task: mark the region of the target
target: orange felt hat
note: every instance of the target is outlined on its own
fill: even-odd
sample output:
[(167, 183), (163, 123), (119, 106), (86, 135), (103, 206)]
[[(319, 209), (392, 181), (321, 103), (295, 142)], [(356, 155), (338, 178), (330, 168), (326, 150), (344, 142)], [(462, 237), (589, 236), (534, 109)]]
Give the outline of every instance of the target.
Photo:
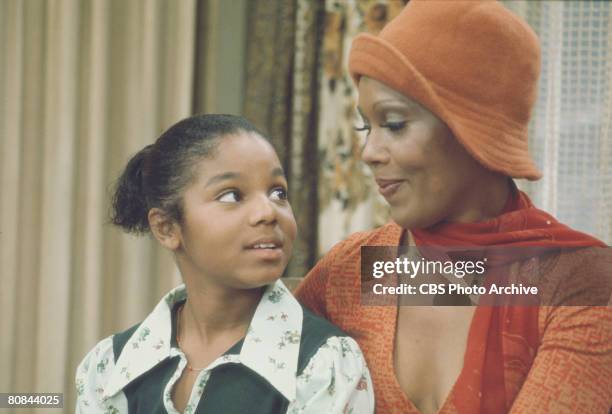
[(373, 78), (417, 101), (445, 122), (459, 141), (474, 158), (487, 168), (516, 178), (539, 179), (541, 175), (528, 153), (528, 126), (531, 109), (535, 100), (540, 67), (540, 51), (538, 37), (525, 22), (496, 1), (465, 1), (411, 0), (398, 16), (388, 23), (378, 35), (360, 34), (352, 42), (349, 59), (349, 71), (355, 82), (362, 76)]

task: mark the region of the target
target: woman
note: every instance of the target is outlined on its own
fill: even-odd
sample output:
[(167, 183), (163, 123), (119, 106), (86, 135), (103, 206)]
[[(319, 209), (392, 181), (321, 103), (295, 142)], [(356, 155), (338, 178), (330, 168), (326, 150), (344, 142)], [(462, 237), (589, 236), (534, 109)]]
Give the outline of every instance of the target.
[(527, 152), (527, 129), (539, 73), (540, 55), (537, 37), (526, 24), (495, 1), (413, 1), (376, 36), (361, 33), (352, 43), (348, 68), (359, 89), (359, 108), (367, 135), (362, 157), (372, 171), (380, 191), (389, 203), (393, 222), (373, 231), (355, 234), (334, 247), (309, 274), (295, 294), (307, 306), (335, 323), (359, 341), (373, 376), (377, 413), (607, 413), (612, 403), (612, 316), (610, 308), (587, 306), (521, 306), (440, 307), (362, 306), (360, 275), (361, 246), (464, 246), (502, 249), (511, 264), (525, 265), (525, 259), (538, 256), (527, 248), (547, 248), (546, 263), (556, 265), (545, 289), (558, 293), (571, 284), (573, 293), (602, 293), (596, 304), (588, 301), (567, 302), (569, 296), (541, 299), (542, 305), (605, 304), (610, 296), (609, 268), (602, 242), (566, 227), (546, 213), (535, 208), (524, 193), (518, 191), (511, 178), (539, 179), (541, 175)]

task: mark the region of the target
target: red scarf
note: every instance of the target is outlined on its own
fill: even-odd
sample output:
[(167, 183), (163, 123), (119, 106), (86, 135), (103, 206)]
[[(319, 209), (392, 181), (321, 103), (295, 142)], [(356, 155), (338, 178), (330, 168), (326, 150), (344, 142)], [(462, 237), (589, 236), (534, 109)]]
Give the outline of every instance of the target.
[[(507, 401), (504, 375), (503, 332), (522, 336), (533, 349), (537, 349), (539, 338), (537, 307), (499, 307), (481, 306), (475, 312), (469, 333), (470, 338), (464, 361), (464, 367), (456, 385), (459, 392), (455, 392), (454, 404), (460, 413), (502, 413), (507, 411), (511, 405), (511, 401)], [(562, 224), (549, 214), (534, 207), (527, 195), (514, 188), (500, 216), (494, 219), (475, 223), (441, 223), (427, 229), (411, 230), (417, 246), (441, 246), (466, 247), (471, 246), (567, 248), (598, 246), (605, 247), (604, 243), (586, 234), (574, 230)]]
[(569, 248), (573, 247), (606, 246), (603, 242), (589, 235), (573, 230), (557, 221), (553, 216), (536, 208), (526, 194), (514, 188), (500, 216), (494, 219), (475, 223), (442, 223), (424, 230), (415, 230), (411, 231), (417, 245), (440, 246), (515, 246), (562, 247)]

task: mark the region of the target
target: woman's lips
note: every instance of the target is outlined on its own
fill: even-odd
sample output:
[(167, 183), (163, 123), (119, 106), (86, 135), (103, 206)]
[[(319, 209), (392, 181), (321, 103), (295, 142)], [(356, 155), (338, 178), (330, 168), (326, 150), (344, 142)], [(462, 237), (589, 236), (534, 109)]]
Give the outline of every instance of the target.
[(391, 197), (398, 189), (400, 185), (405, 181), (403, 180), (378, 179), (376, 181), (378, 185), (380, 194), (384, 197), (387, 198)]

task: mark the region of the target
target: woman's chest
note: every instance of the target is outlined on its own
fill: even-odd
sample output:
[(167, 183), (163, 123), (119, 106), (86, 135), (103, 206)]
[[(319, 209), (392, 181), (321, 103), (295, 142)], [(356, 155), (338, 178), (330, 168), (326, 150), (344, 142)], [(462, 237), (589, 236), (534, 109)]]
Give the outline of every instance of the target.
[(439, 307), (421, 306), (419, 307), (402, 307), (398, 309), (393, 359), (395, 374), (400, 387), (412, 403), (424, 414), (437, 412), (446, 400), (463, 368), (465, 355), (468, 343), (468, 335), (475, 307)]

